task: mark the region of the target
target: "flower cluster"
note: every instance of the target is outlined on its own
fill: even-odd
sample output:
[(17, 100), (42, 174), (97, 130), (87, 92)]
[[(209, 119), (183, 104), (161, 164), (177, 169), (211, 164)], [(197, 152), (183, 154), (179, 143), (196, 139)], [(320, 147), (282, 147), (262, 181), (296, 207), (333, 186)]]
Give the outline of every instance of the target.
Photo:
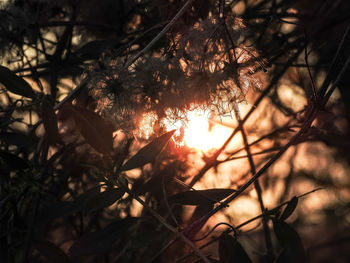
[(260, 82), (252, 75), (263, 66), (256, 51), (243, 45), (246, 29), (241, 20), (236, 18), (217, 19), (212, 18), (196, 23), (192, 28), (166, 34), (168, 45), (163, 49), (156, 52), (151, 52), (138, 59), (135, 64), (122, 72), (123, 57), (117, 57), (107, 66), (107, 70), (92, 73), (91, 94), (97, 99), (100, 110), (108, 111), (123, 130), (128, 129), (132, 130), (139, 125), (143, 114), (149, 112), (158, 116), (153, 118), (161, 123), (163, 119), (170, 115), (174, 118), (183, 118), (185, 112), (195, 107), (204, 108), (219, 115), (226, 114), (233, 110), (234, 105), (244, 100), (249, 88), (260, 88)]

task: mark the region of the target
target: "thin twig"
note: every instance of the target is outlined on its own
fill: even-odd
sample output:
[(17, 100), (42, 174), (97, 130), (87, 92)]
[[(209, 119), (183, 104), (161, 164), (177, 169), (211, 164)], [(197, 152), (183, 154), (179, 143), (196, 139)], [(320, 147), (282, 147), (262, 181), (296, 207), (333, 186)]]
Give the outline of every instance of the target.
[(316, 89), (316, 86), (310, 69), (308, 59), (309, 55), (307, 47), (308, 44), (306, 31), (304, 27), (305, 42), (304, 57), (308, 72), (311, 81), (312, 89), (312, 93), (314, 102), (317, 102), (318, 100)]
[(217, 224), (212, 228), (203, 236), (199, 238), (195, 239), (193, 239), (191, 240), (197, 242), (205, 239), (214, 231), (215, 231), (216, 228), (222, 225), (226, 225), (226, 226), (230, 227), (231, 230), (234, 231), (236, 230), (235, 227), (230, 224), (229, 224), (225, 222), (221, 222)]
[(131, 59), (125, 64), (121, 70), (122, 71), (126, 70), (127, 69), (132, 65), (133, 65), (135, 61), (149, 51), (152, 46), (163, 37), (166, 32), (168, 31), (190, 6), (194, 1), (195, 0), (188, 0), (184, 5), (173, 18), (158, 34), (149, 44), (140, 51)]
[(176, 237), (172, 239), (164, 246), (156, 253), (157, 254), (153, 256), (147, 263), (151, 263), (153, 262), (162, 254), (174, 243), (178, 240), (178, 237)]
[[(290, 202), (290, 200), (285, 202), (284, 202), (269, 210), (265, 210), (265, 212), (258, 215), (242, 223), (235, 227), (235, 230), (241, 229), (243, 227), (261, 218), (266, 214), (269, 215), (274, 213)], [(320, 190), (323, 190), (323, 188), (317, 188), (298, 196), (296, 196), (298, 199), (303, 197)], [(219, 238), (220, 237), (215, 237), (217, 238), (214, 238), (208, 242), (199, 247), (199, 249), (202, 249), (212, 244), (218, 240)], [(189, 253), (176, 260), (176, 262), (179, 262), (185, 259), (191, 255), (193, 253)], [(232, 228), (229, 232), (234, 231)]]
[[(282, 148), (280, 147), (275, 147), (268, 149), (257, 152), (251, 153), (251, 156), (261, 155), (270, 153), (278, 151)], [(218, 159), (217, 164), (221, 164), (226, 162), (233, 161), (235, 160), (248, 158), (248, 155), (241, 155), (243, 156), (239, 156), (231, 157), (223, 160), (219, 160)]]
[[(278, 159), (289, 149), (289, 147), (293, 145), (298, 142), (302, 135), (306, 133), (310, 128), (313, 121), (316, 117), (318, 110), (313, 103), (311, 104), (306, 114), (305, 120), (302, 126), (298, 132), (293, 136), (289, 142), (282, 147), (280, 151), (269, 160), (257, 173), (240, 188), (223, 202), (206, 215), (200, 218), (191, 224), (188, 228), (194, 228), (199, 225), (206, 221), (213, 215), (225, 207), (232, 201), (242, 193), (253, 183)], [(323, 100), (323, 104), (325, 104), (331, 95), (337, 85), (342, 78), (347, 68), (350, 64), (350, 56), (349, 56), (342, 70), (338, 75), (335, 82), (331, 88), (326, 95), (325, 100)], [(245, 118), (246, 119), (249, 113), (249, 111)], [(324, 81), (325, 82), (327, 81), (327, 77)]]
[(38, 28), (57, 27), (69, 27), (73, 26), (75, 27), (79, 26), (84, 27), (96, 27), (105, 29), (113, 31), (118, 31), (118, 27), (112, 25), (99, 23), (95, 23), (90, 21), (47, 21), (49, 22), (41, 23), (33, 23), (28, 25), (29, 28)]
[(292, 138), (287, 144), (282, 147), (280, 151), (269, 160), (259, 171), (242, 186), (238, 190), (238, 191), (229, 196), (226, 200), (216, 207), (206, 215), (205, 215), (194, 222), (188, 227), (189, 229), (194, 228), (199, 225), (206, 221), (212, 216), (222, 209), (226, 207), (232, 201), (240, 195), (263, 174), (264, 174), (269, 167), (286, 152), (289, 147), (293, 145), (310, 127), (312, 122), (316, 116), (316, 110), (313, 104), (311, 107), (307, 117), (303, 125), (296, 135), (292, 137)]
[[(269, 218), (268, 216), (264, 216), (262, 220), (265, 240), (266, 244), (267, 254), (272, 261), (274, 257), (272, 243), (269, 229), (268, 224)], [(256, 174), (256, 169), (255, 165), (250, 149), (248, 140), (243, 124), (242, 125), (238, 125), (240, 126), (240, 130), (247, 155), (252, 175)], [(260, 206), (261, 211), (263, 214), (266, 210), (266, 209), (264, 205), (262, 194), (262, 190), (258, 179), (254, 182), (254, 186), (258, 197), (258, 199)], [(242, 121), (236, 104), (234, 108), (236, 118), (239, 124)]]
[[(249, 111), (242, 120), (241, 125), (245, 123), (250, 116), (261, 102), (263, 99), (271, 90), (277, 83), (281, 77), (282, 77), (289, 67), (299, 55), (303, 49), (302, 47), (299, 47), (296, 53), (291, 57), (288, 60), (284, 66), (279, 72), (275, 74), (268, 87), (263, 91), (259, 97), (255, 102)], [(192, 186), (201, 179), (206, 172), (215, 165), (217, 158), (227, 146), (236, 134), (240, 129), (240, 125), (234, 130), (219, 149), (214, 153), (212, 157), (208, 158), (205, 164), (202, 168), (192, 179), (189, 185)]]
[(165, 185), (165, 176), (163, 176), (161, 180), (162, 188), (163, 195), (164, 201), (165, 204), (169, 214), (173, 221), (176, 225), (177, 226), (179, 226), (180, 225), (175, 216), (174, 213), (173, 213), (168, 201)]
[[(285, 126), (281, 128), (279, 128), (267, 134), (263, 135), (251, 143), (248, 144), (249, 148), (250, 147), (262, 141), (263, 140), (273, 136), (276, 135), (281, 132), (285, 132), (287, 131), (291, 132), (293, 128), (298, 128), (298, 126)], [(227, 152), (225, 153), (230, 155), (230, 157), (229, 158), (242, 151), (246, 148), (242, 147), (232, 152)], [(253, 153), (253, 155), (256, 154), (260, 154), (258, 153)], [(265, 151), (263, 151), (259, 153), (263, 153)], [(239, 158), (241, 158), (240, 156)]]
[[(164, 27), (158, 35), (144, 48), (140, 51), (129, 61), (128, 61), (120, 71), (123, 71), (130, 67), (134, 62), (148, 51), (175, 23), (187, 9), (194, 1), (195, 0), (188, 0), (184, 5), (168, 24)], [(61, 102), (56, 105), (55, 104), (54, 110), (56, 110), (62, 107), (62, 105), (70, 101), (74, 100), (81, 91), (87, 84), (89, 79), (85, 78), (84, 78), (79, 85), (68, 94)], [(36, 123), (35, 127), (36, 127), (41, 124), (42, 120), (41, 119)]]
[(22, 263), (28, 262), (27, 261), (27, 260), (29, 252), (31, 246), (32, 236), (34, 229), (39, 206), (41, 197), (40, 194), (36, 194), (34, 198), (35, 198), (34, 203), (34, 209), (32, 210), (32, 214), (30, 220), (29, 226), (26, 234), (24, 247), (23, 254)]
[(335, 68), (341, 55), (341, 52), (345, 46), (347, 38), (350, 36), (350, 24), (348, 24), (347, 28), (344, 34), (332, 61), (329, 69), (327, 73), (326, 79), (324, 80), (322, 85), (318, 93), (318, 97), (321, 98), (323, 97), (326, 92), (329, 85), (332, 79), (334, 72), (337, 69)]
[(183, 240), (186, 244), (190, 246), (197, 255), (206, 263), (210, 263), (210, 262), (206, 256), (200, 251), (198, 247), (181, 232), (177, 231), (178, 230), (166, 222), (166, 220), (154, 210), (147, 205), (142, 199), (137, 196), (134, 195), (133, 198), (137, 201), (152, 214), (152, 216), (156, 218), (159, 222), (169, 230), (175, 234)]
[(330, 98), (330, 97), (333, 93), (335, 89), (338, 85), (341, 80), (342, 80), (343, 76), (348, 68), (349, 68), (350, 64), (350, 55), (349, 55), (341, 71), (338, 75), (335, 81), (324, 97), (324, 105)]

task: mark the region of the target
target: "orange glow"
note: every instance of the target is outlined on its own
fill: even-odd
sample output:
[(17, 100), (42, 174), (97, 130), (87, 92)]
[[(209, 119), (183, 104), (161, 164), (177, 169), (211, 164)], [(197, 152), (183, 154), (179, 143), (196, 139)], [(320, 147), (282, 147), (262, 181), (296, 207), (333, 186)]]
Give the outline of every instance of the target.
[(210, 135), (209, 128), (209, 121), (207, 117), (201, 112), (197, 111), (189, 111), (187, 114), (188, 124), (185, 129), (184, 136), (184, 141), (187, 146), (191, 148), (195, 148), (200, 149), (204, 151), (212, 148)]
[(204, 111), (200, 109), (196, 109), (187, 111), (183, 120), (177, 120), (173, 122), (166, 118), (162, 121), (167, 131), (169, 131), (173, 129), (177, 129), (177, 132), (175, 134), (175, 141), (177, 145), (181, 146), (185, 145), (190, 148), (194, 148), (202, 151), (206, 151), (214, 147), (212, 144), (212, 138), (210, 137), (209, 124), (209, 119)]
[(139, 124), (140, 128), (138, 134), (139, 137), (144, 137), (145, 139), (149, 139), (150, 135), (152, 135), (153, 131), (153, 128), (157, 120), (157, 116), (155, 113), (151, 112), (147, 113), (144, 113), (141, 118), (141, 120)]
[[(171, 110), (166, 111), (166, 117), (160, 121), (160, 126), (164, 127), (166, 131), (170, 131), (176, 129), (173, 139), (177, 146), (184, 146), (201, 151), (206, 152), (212, 149), (219, 148), (224, 142), (231, 132), (231, 128), (226, 127), (216, 123), (217, 124), (210, 125), (210, 114), (205, 110), (198, 108), (194, 108), (194, 109), (183, 112), (185, 113), (177, 114), (181, 116), (176, 118)], [(150, 135), (154, 132), (153, 127), (157, 120), (156, 113), (148, 113), (143, 115), (139, 125), (140, 126), (139, 135), (148, 139)]]

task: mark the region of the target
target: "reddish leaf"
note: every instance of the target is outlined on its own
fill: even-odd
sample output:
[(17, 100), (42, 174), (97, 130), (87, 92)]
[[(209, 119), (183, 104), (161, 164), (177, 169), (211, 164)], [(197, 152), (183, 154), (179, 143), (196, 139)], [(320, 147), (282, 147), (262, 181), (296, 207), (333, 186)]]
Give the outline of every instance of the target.
[(168, 142), (176, 130), (172, 130), (158, 137), (148, 144), (142, 148), (123, 165), (122, 171), (125, 171), (140, 167), (155, 160), (158, 155), (162, 150)]

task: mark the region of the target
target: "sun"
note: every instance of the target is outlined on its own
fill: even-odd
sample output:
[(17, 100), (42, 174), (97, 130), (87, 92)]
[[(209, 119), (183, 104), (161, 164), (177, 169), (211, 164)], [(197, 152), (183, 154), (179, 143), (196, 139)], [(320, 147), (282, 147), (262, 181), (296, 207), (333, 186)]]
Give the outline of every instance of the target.
[[(187, 110), (181, 113), (181, 118), (175, 118), (172, 111), (166, 111), (166, 117), (161, 120), (160, 124), (164, 127), (166, 131), (176, 130), (173, 137), (175, 144), (179, 147), (187, 147), (198, 151), (205, 152), (221, 147), (227, 137), (228, 137), (232, 130), (224, 125), (220, 125), (220, 122), (214, 122), (210, 114), (205, 110), (201, 108), (196, 108), (189, 110)], [(153, 127), (157, 118), (155, 113), (148, 113), (143, 115), (139, 124), (140, 126), (139, 136), (142, 136), (148, 139), (153, 132)]]
[(208, 116), (201, 110), (193, 110), (187, 112), (187, 125), (184, 129), (184, 143), (187, 147), (192, 148), (199, 149), (197, 150), (207, 151), (214, 147), (210, 131), (210, 125)]

